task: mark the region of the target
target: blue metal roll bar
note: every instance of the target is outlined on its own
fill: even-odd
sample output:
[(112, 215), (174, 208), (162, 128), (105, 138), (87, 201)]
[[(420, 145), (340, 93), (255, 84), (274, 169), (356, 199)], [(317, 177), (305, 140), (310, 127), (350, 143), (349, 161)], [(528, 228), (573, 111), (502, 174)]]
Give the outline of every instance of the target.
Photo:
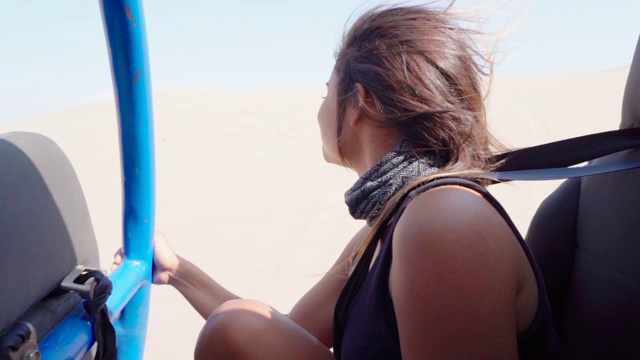
[[(155, 180), (152, 101), (150, 71), (142, 0), (100, 0), (104, 27), (110, 56), (113, 82), (120, 132), (123, 179), (123, 241), (124, 261), (110, 276), (113, 283), (113, 291), (107, 303), (110, 318), (116, 331), (119, 359), (141, 359), (144, 351), (149, 304), (150, 287), (152, 280), (154, 219), (155, 211)], [(94, 342), (91, 324), (80, 305), (39, 344), (43, 359), (79, 359), (88, 351)]]

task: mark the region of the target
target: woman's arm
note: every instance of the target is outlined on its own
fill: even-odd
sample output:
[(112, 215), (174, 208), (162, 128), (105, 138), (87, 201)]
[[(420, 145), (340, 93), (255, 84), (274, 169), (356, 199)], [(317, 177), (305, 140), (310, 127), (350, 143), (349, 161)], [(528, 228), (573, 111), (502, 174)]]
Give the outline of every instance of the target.
[[(331, 268), (297, 303), (287, 317), (330, 348), (332, 344), (332, 329), (334, 308), (337, 300), (349, 276), (350, 259), (358, 245), (363, 241), (370, 228), (366, 225), (354, 236)], [(189, 302), (203, 318), (207, 319), (214, 310), (227, 301), (240, 298), (219, 284), (195, 265), (175, 253), (162, 233), (157, 232), (155, 237), (154, 252), (154, 262), (155, 268), (153, 280), (155, 284), (169, 284), (175, 287)], [(112, 270), (120, 264), (122, 260), (120, 249), (115, 256)]]
[[(524, 254), (514, 234), (494, 208), (477, 193), (463, 188), (450, 186), (427, 191), (412, 201), (400, 219), (394, 233), (393, 256), (389, 285), (396, 313), (403, 359), (431, 358), (442, 359), (482, 358), (503, 359), (517, 358), (517, 295), (521, 282), (522, 263)], [(527, 309), (537, 308), (537, 297), (533, 304), (528, 305)]]
[(176, 288), (203, 318), (207, 319), (216, 308), (228, 300), (238, 299), (239, 297), (229, 291), (215, 281), (203, 271), (192, 263), (176, 254), (167, 241), (165, 237), (162, 233), (156, 233), (154, 245), (154, 262), (155, 268), (153, 280), (155, 284), (168, 284)]
[[(199, 268), (187, 260), (177, 255), (168, 242), (163, 233), (156, 231), (154, 241), (154, 264), (153, 283), (160, 285), (170, 284), (178, 290), (204, 319), (207, 319), (214, 309), (223, 303), (229, 300), (240, 298), (227, 290), (216, 282)], [(114, 260), (110, 270), (112, 271), (122, 263), (122, 249), (119, 249), (114, 256)]]
[(288, 315), (289, 318), (307, 331), (329, 348), (332, 347), (333, 340), (332, 336), (334, 309), (338, 298), (349, 276), (352, 255), (369, 232), (370, 227), (364, 226), (351, 240), (332, 267), (319, 281), (316, 285), (309, 290), (296, 304)]

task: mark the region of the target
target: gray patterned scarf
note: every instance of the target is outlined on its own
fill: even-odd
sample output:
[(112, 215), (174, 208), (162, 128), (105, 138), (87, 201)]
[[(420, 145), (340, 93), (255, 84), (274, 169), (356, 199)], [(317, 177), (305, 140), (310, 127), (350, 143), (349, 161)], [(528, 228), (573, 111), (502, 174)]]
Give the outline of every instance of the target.
[(437, 171), (435, 154), (428, 152), (417, 152), (414, 145), (407, 140), (402, 140), (394, 146), (392, 150), (381, 159), (356, 182), (345, 194), (345, 201), (352, 216), (356, 219), (366, 219), (368, 225), (372, 226), (380, 214), (387, 201), (403, 187), (422, 177)]

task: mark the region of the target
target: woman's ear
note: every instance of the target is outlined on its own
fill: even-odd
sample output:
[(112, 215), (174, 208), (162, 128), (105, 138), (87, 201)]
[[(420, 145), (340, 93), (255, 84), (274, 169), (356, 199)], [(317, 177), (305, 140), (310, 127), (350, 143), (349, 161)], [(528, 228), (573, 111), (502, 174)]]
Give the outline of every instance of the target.
[(363, 85), (359, 83), (354, 83), (355, 91), (355, 96), (354, 101), (350, 104), (348, 112), (349, 116), (349, 124), (353, 127), (358, 126), (361, 122), (363, 114), (364, 107), (366, 106), (367, 96), (367, 92)]

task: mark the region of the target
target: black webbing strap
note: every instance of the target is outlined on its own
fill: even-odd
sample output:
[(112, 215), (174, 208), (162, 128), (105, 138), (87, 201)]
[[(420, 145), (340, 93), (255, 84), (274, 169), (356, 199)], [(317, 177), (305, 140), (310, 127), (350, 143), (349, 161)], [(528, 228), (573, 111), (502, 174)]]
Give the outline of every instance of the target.
[[(52, 297), (46, 298), (30, 311), (44, 316), (52, 314), (46, 312), (47, 309), (51, 310), (51, 306), (44, 305), (51, 302), (70, 310), (78, 303), (66, 295), (71, 295), (63, 292), (72, 292), (76, 293), (85, 300), (83, 306), (89, 317), (93, 319), (93, 335), (97, 345), (96, 360), (115, 360), (117, 355), (115, 331), (109, 319), (106, 302), (112, 291), (112, 284), (109, 278), (99, 270), (78, 266), (64, 278), (56, 292), (62, 293)], [(31, 322), (40, 319), (32, 316), (25, 316), (19, 320), (6, 332), (0, 338), (0, 360), (5, 360), (19, 358), (36, 358), (40, 355), (37, 343), (39, 339), (38, 335), (44, 336), (47, 334), (37, 334), (36, 327)]]
[(495, 159), (503, 162), (495, 171), (473, 177), (504, 181), (519, 180), (553, 180), (588, 176), (626, 170), (640, 167), (640, 162), (625, 162), (616, 164), (598, 165), (591, 165), (579, 167), (569, 167), (578, 164), (621, 151), (640, 147), (640, 128), (632, 128), (599, 133), (568, 139), (513, 151), (497, 155)]
[[(106, 302), (112, 291), (113, 286), (109, 278), (103, 274), (100, 270), (79, 267), (66, 278), (61, 286), (63, 289), (78, 292), (80, 296), (86, 299), (83, 305), (85, 310), (94, 321), (93, 332), (94, 338), (97, 344), (96, 360), (113, 360), (117, 357), (115, 332), (109, 318)], [(68, 278), (71, 278), (73, 284), (69, 283)]]
[(474, 178), (482, 178), (499, 181), (509, 181), (518, 180), (531, 181), (554, 180), (566, 179), (596, 175), (626, 170), (636, 168), (640, 168), (640, 162), (623, 162), (625, 163), (601, 165), (592, 165), (570, 168), (554, 168), (530, 170), (525, 170), (497, 172), (491, 172), (478, 175), (473, 175)]
[(10, 360), (13, 354), (20, 352), (20, 355), (26, 355), (29, 353), (29, 349), (25, 349), (25, 346), (28, 346), (31, 342), (33, 349), (31, 349), (34, 353), (38, 353), (34, 329), (30, 324), (23, 322), (16, 322), (7, 333), (0, 338), (0, 360)]
[(502, 172), (506, 171), (533, 170), (547, 168), (561, 168), (575, 165), (620, 151), (640, 147), (640, 128), (631, 128), (598, 133), (549, 143), (532, 147), (517, 150), (497, 155), (494, 160), (503, 162), (497, 171)]

